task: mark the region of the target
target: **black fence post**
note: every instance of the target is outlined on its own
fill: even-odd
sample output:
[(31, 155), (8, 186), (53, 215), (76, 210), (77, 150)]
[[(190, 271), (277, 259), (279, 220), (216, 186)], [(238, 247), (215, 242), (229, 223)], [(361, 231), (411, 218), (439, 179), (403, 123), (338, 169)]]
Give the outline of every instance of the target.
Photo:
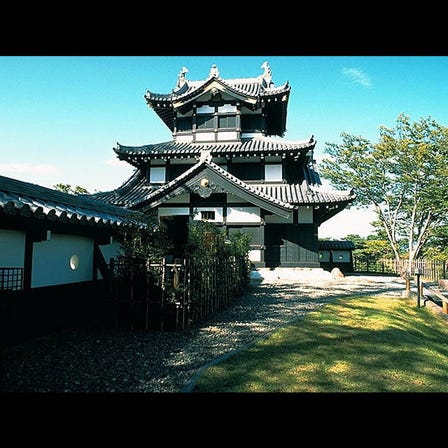
[(417, 267), (415, 270), (415, 274), (417, 279), (417, 305), (420, 309), (420, 297), (421, 293), (420, 286), (420, 271)]

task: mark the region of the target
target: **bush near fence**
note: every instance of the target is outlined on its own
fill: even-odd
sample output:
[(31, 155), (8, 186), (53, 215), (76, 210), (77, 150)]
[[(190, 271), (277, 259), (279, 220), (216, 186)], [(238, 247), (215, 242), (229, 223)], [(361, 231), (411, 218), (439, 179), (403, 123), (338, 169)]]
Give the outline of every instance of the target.
[[(354, 255), (354, 271), (357, 272), (376, 273), (381, 274), (393, 274), (402, 275), (408, 271), (408, 260), (404, 259), (398, 261), (394, 259), (373, 259), (359, 258)], [(430, 281), (437, 281), (440, 279), (445, 279), (448, 271), (448, 261), (433, 260), (427, 259), (415, 259), (412, 265), (410, 275), (415, 275), (416, 269), (418, 269), (422, 277), (423, 278)]]
[(160, 263), (147, 264), (140, 262), (130, 263), (119, 259), (111, 264), (111, 300), (105, 320), (114, 321), (117, 328), (171, 330), (184, 329), (226, 307), (233, 301), (243, 295), (249, 285), (250, 277), (250, 263), (247, 257), (217, 257), (202, 260), (194, 258), (190, 258), (169, 263), (163, 258)]

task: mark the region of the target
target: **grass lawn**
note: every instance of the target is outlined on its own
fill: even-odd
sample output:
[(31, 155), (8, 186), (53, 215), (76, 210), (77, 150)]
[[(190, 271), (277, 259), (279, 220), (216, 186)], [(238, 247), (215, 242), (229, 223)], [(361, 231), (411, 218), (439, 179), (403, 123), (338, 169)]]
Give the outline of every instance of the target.
[(265, 339), (205, 371), (196, 385), (194, 392), (408, 392), (448, 392), (448, 322), (441, 317), (433, 314), (424, 308), (417, 308), (416, 303), (408, 299), (388, 297), (353, 297), (338, 299), (290, 325), (275, 332)]

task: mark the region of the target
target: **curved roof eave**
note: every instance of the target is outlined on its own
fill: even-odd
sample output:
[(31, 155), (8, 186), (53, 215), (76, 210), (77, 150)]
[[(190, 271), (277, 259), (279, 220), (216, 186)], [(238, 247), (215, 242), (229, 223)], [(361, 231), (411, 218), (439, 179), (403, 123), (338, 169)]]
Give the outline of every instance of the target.
[[(279, 87), (264, 89), (256, 77), (255, 80), (249, 79), (241, 79), (237, 86), (233, 85), (232, 81), (214, 77), (210, 77), (199, 84), (198, 82), (192, 83), (188, 81), (189, 87), (182, 89), (182, 93), (178, 94), (174, 92), (167, 94), (159, 94), (148, 91), (144, 96), (148, 105), (154, 108), (160, 107), (160, 104), (170, 104), (175, 108), (180, 107), (186, 103), (190, 102), (202, 95), (215, 83), (220, 85), (223, 89), (234, 95), (243, 101), (247, 101), (251, 103), (256, 103), (260, 98), (264, 99), (290, 93), (291, 87), (288, 82)], [(253, 81), (251, 82), (243, 82), (245, 81)]]
[(74, 224), (91, 225), (106, 227), (113, 227), (125, 225), (131, 220), (138, 220), (139, 214), (127, 209), (115, 206), (109, 203), (91, 198), (87, 195), (75, 195), (6, 177), (0, 175), (0, 208), (6, 215), (18, 215), (28, 218), (33, 218), (54, 221), (69, 222)]

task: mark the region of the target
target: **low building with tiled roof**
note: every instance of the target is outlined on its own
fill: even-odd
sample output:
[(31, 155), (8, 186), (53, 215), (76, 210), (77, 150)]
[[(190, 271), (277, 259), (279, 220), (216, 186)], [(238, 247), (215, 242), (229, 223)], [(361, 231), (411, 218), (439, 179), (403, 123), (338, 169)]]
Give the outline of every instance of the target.
[(84, 196), (71, 194), (0, 175), (0, 346), (17, 343), (32, 337), (106, 315), (110, 299), (109, 282), (105, 281), (110, 276), (109, 261), (123, 253), (119, 238), (122, 229), (144, 225), (141, 213)]
[(0, 177), (0, 290), (19, 290), (85, 282), (90, 282), (108, 273), (105, 267), (110, 258), (120, 254), (120, 245), (114, 239), (119, 229), (139, 222), (141, 214), (137, 212), (83, 196), (71, 194), (3, 176)]
[[(185, 66), (179, 73), (176, 85), (170, 93), (155, 93), (148, 90), (144, 96), (147, 105), (161, 118), (172, 134), (172, 140), (133, 147), (118, 143), (114, 150), (118, 158), (136, 167), (133, 175), (115, 190), (93, 194), (91, 198), (129, 209), (143, 211), (157, 209), (160, 220), (165, 222), (172, 235), (186, 234), (187, 223), (199, 219), (213, 222), (229, 235), (236, 232), (250, 233), (252, 239), (250, 259), (257, 266), (319, 267), (318, 227), (353, 201), (355, 197), (353, 191), (333, 191), (324, 189), (316, 169), (313, 154), (317, 142), (313, 137), (298, 141), (285, 140), (287, 109), (291, 88), (288, 82), (275, 87), (269, 64), (264, 62), (260, 76), (244, 78), (223, 78), (214, 63), (207, 78), (199, 81), (189, 80)], [(175, 256), (182, 256), (182, 244), (177, 244)]]

